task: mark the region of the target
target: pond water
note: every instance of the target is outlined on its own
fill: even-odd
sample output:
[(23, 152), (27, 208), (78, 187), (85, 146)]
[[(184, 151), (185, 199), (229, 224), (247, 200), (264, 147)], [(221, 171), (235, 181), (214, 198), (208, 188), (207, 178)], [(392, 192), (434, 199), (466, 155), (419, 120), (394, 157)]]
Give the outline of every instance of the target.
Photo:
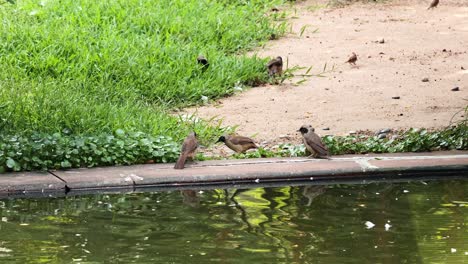
[(468, 231), (466, 225), (468, 218), (468, 180), (436, 180), (400, 183), (383, 183), (344, 185), (312, 185), (306, 186), (245, 189), (221, 189), (217, 190), (87, 195), (56, 198), (16, 199), (0, 199), (0, 263), (208, 263), (468, 263)]

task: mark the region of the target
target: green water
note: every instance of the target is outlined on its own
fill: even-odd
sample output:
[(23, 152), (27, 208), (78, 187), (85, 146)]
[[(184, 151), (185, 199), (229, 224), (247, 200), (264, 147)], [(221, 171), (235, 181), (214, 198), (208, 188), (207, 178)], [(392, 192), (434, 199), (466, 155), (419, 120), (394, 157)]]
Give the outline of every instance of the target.
[(468, 180), (446, 180), (442, 181), (418, 181), (407, 183), (377, 183), (365, 185), (341, 185), (212, 190), (182, 193), (178, 191), (149, 193), (105, 194), (56, 198), (20, 199), (0, 199), (0, 263), (468, 263), (468, 234), (466, 226), (468, 218)]

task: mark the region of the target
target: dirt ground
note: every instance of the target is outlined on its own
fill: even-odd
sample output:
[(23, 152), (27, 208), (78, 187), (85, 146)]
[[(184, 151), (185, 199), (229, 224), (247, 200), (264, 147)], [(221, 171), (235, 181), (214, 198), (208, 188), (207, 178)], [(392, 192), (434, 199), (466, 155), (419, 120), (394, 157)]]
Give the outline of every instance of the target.
[[(202, 118), (220, 117), (226, 126), (238, 125), (237, 134), (252, 136), (259, 142), (299, 142), (301, 136), (295, 131), (303, 124), (312, 124), (320, 135), (343, 135), (356, 130), (376, 130), (386, 128), (402, 129), (411, 127), (440, 128), (447, 126), (453, 115), (468, 105), (468, 0), (442, 0), (438, 8), (427, 10), (430, 1), (392, 1), (382, 4), (356, 4), (342, 8), (325, 8), (322, 0), (309, 0), (295, 5), (297, 12), (290, 20), (293, 32), (280, 39), (269, 42), (257, 55), (264, 57), (282, 56), (289, 66), (313, 67), (310, 73), (319, 73), (325, 65), (335, 65), (335, 70), (324, 74), (326, 77), (308, 77), (306, 82), (295, 85), (303, 77), (296, 77), (281, 84), (256, 87), (210, 105), (185, 110)], [(344, 63), (353, 51), (358, 55), (357, 67)], [(462, 110), (454, 120), (465, 118)], [(305, 30), (300, 37), (300, 31), (305, 26)], [(450, 91), (457, 86), (460, 91)]]

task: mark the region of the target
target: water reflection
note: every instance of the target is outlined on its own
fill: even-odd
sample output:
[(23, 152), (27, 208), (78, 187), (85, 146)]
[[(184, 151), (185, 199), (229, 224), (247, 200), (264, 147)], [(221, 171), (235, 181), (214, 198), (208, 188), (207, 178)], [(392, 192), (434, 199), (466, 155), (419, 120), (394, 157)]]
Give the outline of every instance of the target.
[(26, 263), (31, 262), (95, 262), (99, 263), (118, 262), (154, 262), (158, 263), (191, 261), (195, 263), (221, 262), (226, 263), (464, 263), (468, 253), (468, 234), (466, 227), (468, 207), (467, 186), (468, 180), (401, 183), (383, 183), (364, 185), (341, 185), (240, 189), (213, 190), (199, 191), (191, 190), (168, 192), (123, 194), (41, 199), (0, 200), (0, 262)]

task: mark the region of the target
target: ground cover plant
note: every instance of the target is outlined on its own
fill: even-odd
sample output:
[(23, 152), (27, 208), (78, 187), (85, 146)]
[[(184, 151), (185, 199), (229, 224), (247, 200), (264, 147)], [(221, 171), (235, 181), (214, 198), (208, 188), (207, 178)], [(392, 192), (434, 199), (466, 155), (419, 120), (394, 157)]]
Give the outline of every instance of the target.
[[(60, 147), (73, 149), (77, 141), (92, 141), (99, 149), (107, 144), (105, 139), (114, 136), (120, 129), (126, 133), (139, 133), (138, 139), (152, 141), (161, 135), (170, 147), (165, 151), (172, 154), (173, 148), (172, 143), (181, 141), (188, 131), (195, 128), (203, 141), (222, 132), (219, 126), (191, 120), (182, 120), (169, 114), (176, 108), (201, 103), (205, 98), (212, 99), (232, 94), (236, 83), (251, 85), (266, 81), (268, 77), (264, 69), (266, 59), (241, 55), (246, 51), (275, 36), (280, 36), (285, 29), (285, 23), (272, 23), (274, 16), (265, 15), (271, 6), (281, 2), (265, 0), (243, 1), (188, 0), (167, 0), (151, 1), (129, 0), (109, 1), (73, 0), (55, 1), (22, 0), (5, 2), (0, 5), (0, 128), (0, 168), (11, 170), (35, 169), (49, 167), (69, 167), (68, 160), (59, 160), (58, 156), (47, 157), (47, 152), (32, 156), (24, 148), (16, 149), (19, 140), (28, 149), (43, 149), (37, 144), (56, 138)], [(201, 54), (208, 58), (210, 66), (205, 70), (196, 63), (196, 57)], [(110, 161), (86, 163), (80, 160), (72, 165), (113, 165)], [(26, 160), (35, 157), (51, 161), (38, 164), (25, 164)], [(163, 161), (173, 161), (174, 155), (168, 154), (165, 159), (148, 155), (145, 159)], [(126, 146), (134, 139), (121, 138)], [(89, 155), (86, 151), (76, 155)]]
[[(354, 154), (379, 153), (414, 152), (425, 152), (445, 150), (468, 150), (468, 125), (466, 119), (451, 127), (437, 131), (429, 131), (425, 129), (410, 129), (403, 131), (396, 131), (392, 136), (381, 138), (371, 133), (359, 133), (355, 135), (343, 136), (337, 136), (329, 135), (322, 137), (323, 141), (329, 149), (331, 155)], [(310, 155), (303, 144), (298, 145), (288, 144), (279, 144), (278, 146), (268, 149), (260, 148), (254, 151), (243, 154), (235, 154), (234, 157), (242, 159), (247, 158), (274, 157), (298, 157)]]

